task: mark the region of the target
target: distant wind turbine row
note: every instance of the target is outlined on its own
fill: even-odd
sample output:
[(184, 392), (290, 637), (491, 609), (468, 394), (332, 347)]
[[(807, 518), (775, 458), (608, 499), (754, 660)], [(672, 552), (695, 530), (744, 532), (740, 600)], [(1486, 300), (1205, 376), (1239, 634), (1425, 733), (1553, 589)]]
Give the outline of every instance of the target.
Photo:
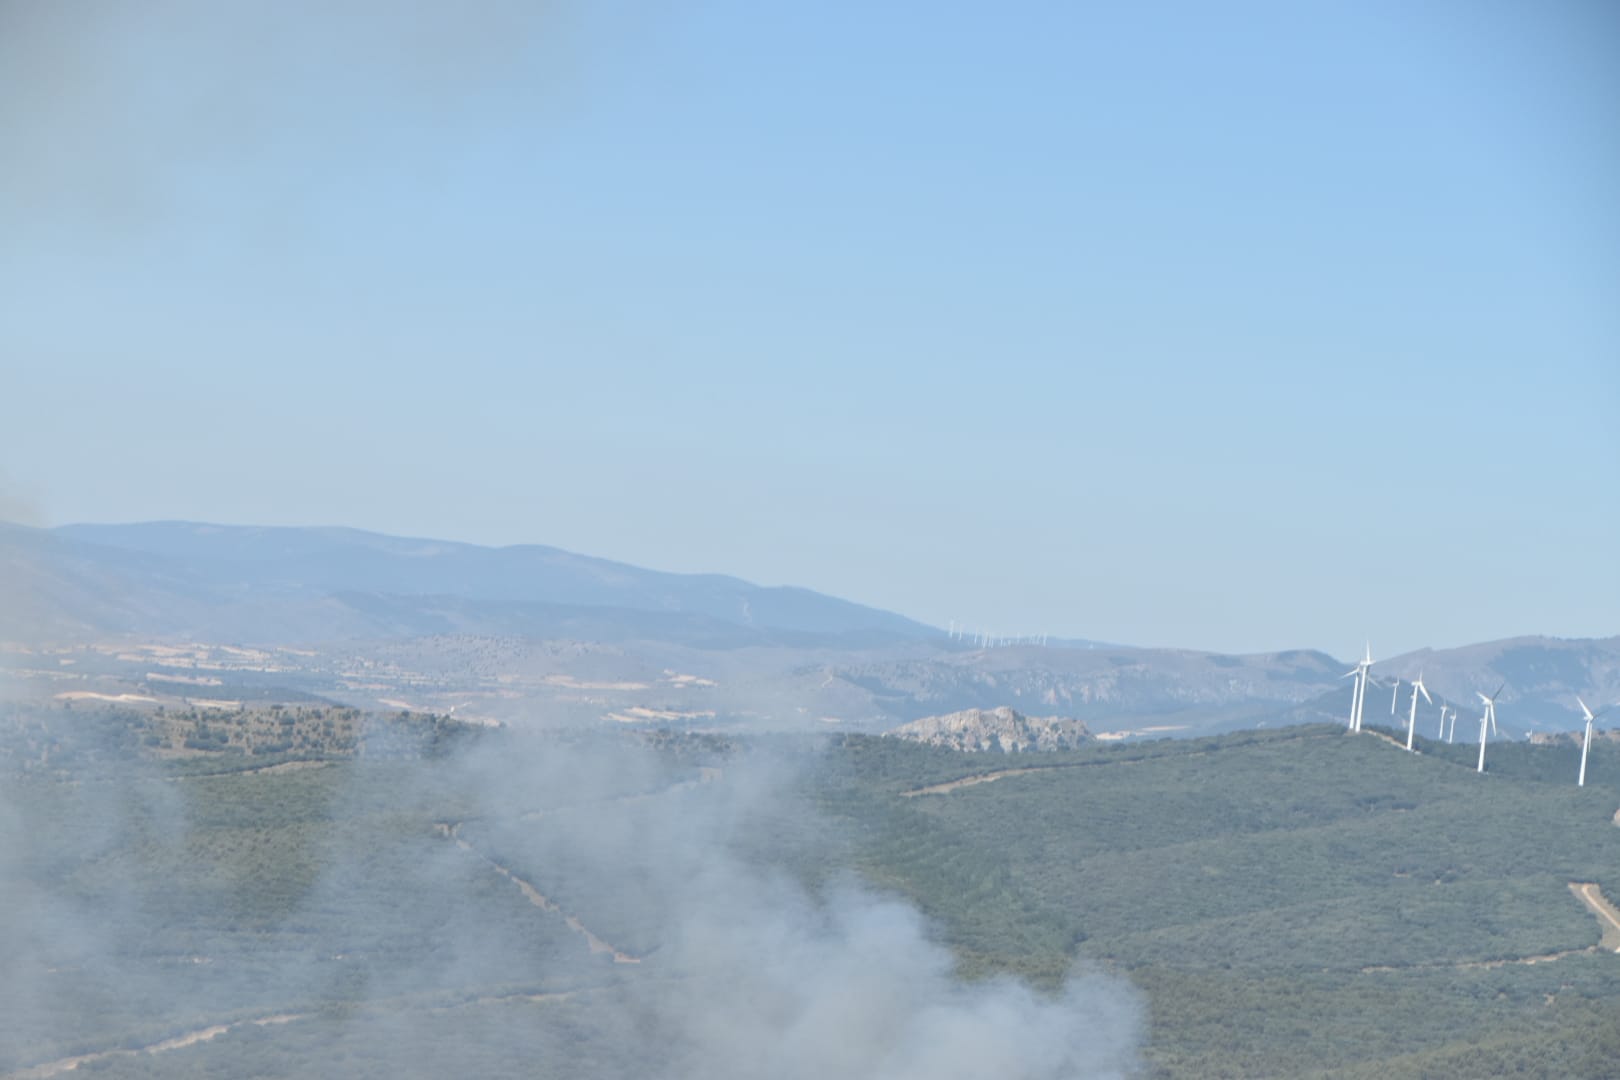
[(949, 624), (948, 635), (950, 640), (972, 640), (977, 647), (982, 648), (1001, 647), (1015, 645), (1030, 645), (1047, 646), (1048, 634), (1005, 636), (977, 629), (969, 631), (965, 624), (960, 624), (954, 619)]
[[(1355, 679), (1347, 728), (1352, 734), (1363, 730), (1363, 718), (1367, 687), (1375, 681), (1369, 675), (1373, 662), (1368, 642), (1362, 659), (1342, 677)], [(1482, 692), (1476, 692), (1483, 706), (1480, 722), (1480, 741), (1476, 771), (1483, 774), (1488, 737), (1499, 735), (1496, 714), (1496, 700), (1505, 687), (1505, 682), (1489, 697)], [(1407, 736), (1405, 746), (1409, 752), (1414, 750), (1417, 705), (1419, 694), (1430, 704), (1435, 703), (1424, 684), (1422, 672), (1411, 686)], [(1584, 786), (1594, 720), (1608, 710), (1604, 709), (1595, 714), (1577, 697), (1586, 722), (1577, 786)], [(1457, 710), (1441, 703), (1437, 739), (1444, 737), (1448, 744), (1454, 742)], [(1401, 683), (1397, 676), (1392, 687), (1391, 714), (1396, 714)], [(1448, 712), (1451, 720), (1449, 730), (1447, 724)]]

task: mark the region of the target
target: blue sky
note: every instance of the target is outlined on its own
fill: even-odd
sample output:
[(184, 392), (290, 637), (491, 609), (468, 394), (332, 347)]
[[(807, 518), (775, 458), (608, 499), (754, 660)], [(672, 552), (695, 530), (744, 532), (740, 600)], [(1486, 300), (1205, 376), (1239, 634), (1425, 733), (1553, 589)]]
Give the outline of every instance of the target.
[(337, 524), (487, 543), (539, 542), (655, 567), (807, 585), (936, 623), (1240, 651), (1311, 645), (1349, 656), (1369, 636), (1380, 653), (1527, 633), (1620, 634), (1620, 9), (1605, 3), (768, 4), (427, 6), (356, 0), (344, 5), (0, 5), (0, 305), (0, 457), (9, 515), (44, 523), (182, 518), (248, 523)]

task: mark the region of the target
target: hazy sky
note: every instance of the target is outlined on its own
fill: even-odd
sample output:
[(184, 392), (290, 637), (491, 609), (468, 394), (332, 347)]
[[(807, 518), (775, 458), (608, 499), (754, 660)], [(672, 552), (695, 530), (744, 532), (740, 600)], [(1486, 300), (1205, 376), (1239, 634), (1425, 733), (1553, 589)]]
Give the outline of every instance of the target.
[(939, 623), (1236, 650), (1315, 645), (1349, 656), (1369, 636), (1377, 653), (1529, 633), (1620, 634), (1620, 5), (1576, 2), (1005, 4), (98, 3), (0, 0), (0, 509), (44, 523), (180, 518), (246, 523), (336, 524), (489, 543), (539, 542), (651, 566), (806, 585)]

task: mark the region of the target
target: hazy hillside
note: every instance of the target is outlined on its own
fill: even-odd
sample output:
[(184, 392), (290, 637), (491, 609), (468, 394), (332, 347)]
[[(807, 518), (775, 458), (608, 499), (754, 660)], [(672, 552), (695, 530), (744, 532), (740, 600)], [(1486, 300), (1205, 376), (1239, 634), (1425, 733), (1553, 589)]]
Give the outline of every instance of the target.
[(935, 631), (903, 617), (794, 587), (761, 587), (729, 576), (668, 574), (534, 545), (500, 548), (394, 537), (339, 528), (266, 528), (159, 522), (133, 525), (73, 525), (45, 531), (9, 525), (0, 529), (0, 547), (10, 591), (17, 599), (0, 631), (12, 636), (122, 634), (263, 643), (473, 633), (630, 640), (641, 637), (729, 647), (750, 642), (832, 637), (858, 643), (917, 638)]
[(1236, 656), (1185, 650), (1109, 647), (1066, 649), (1014, 646), (987, 650), (951, 649), (911, 658), (855, 658), (815, 669), (819, 680), (812, 693), (826, 695), (837, 689), (867, 695), (890, 715), (902, 721), (969, 708), (991, 709), (1005, 705), (1030, 714), (1053, 713), (1077, 717), (1097, 731), (1099, 724), (1131, 726), (1155, 717), (1177, 730), (1187, 715), (1190, 727), (1207, 732), (1211, 723), (1242, 727), (1324, 693), (1336, 684), (1343, 667), (1328, 655), (1312, 651)]
[(1620, 701), (1620, 636), (1601, 639), (1563, 639), (1535, 635), (1439, 650), (1427, 649), (1399, 656), (1375, 666), (1374, 672), (1408, 681), (1422, 675), (1427, 689), (1461, 703), (1470, 711), (1478, 710), (1477, 693), (1491, 694), (1502, 688), (1498, 703), (1499, 721), (1519, 731), (1566, 730), (1581, 723), (1577, 694), (1593, 709)]
[[(897, 615), (800, 589), (759, 587), (732, 577), (661, 573), (539, 546), (491, 548), (338, 529), (226, 527), (178, 522), (121, 526), (78, 525), (49, 530), (0, 525), (0, 642), (78, 647), (45, 660), (0, 660), (16, 674), (7, 693), (135, 695), (169, 701), (195, 665), (210, 669), (208, 699), (265, 701), (313, 696), (365, 708), (416, 708), (530, 723), (610, 721), (746, 729), (839, 725), (881, 731), (912, 720), (973, 709), (1075, 717), (1095, 732), (1182, 736), (1343, 718), (1349, 711), (1348, 661), (1307, 649), (1245, 656), (1082, 643), (981, 648)], [(1379, 660), (1365, 715), (1388, 718), (1390, 681), (1423, 675), (1437, 703), (1420, 706), (1420, 731), (1433, 731), (1441, 701), (1459, 709), (1464, 732), (1477, 716), (1475, 691), (1501, 687), (1499, 721), (1510, 734), (1573, 729), (1577, 693), (1595, 706), (1620, 699), (1619, 637), (1593, 640), (1523, 638)], [(277, 651), (274, 662), (203, 647), (186, 658), (143, 647), (150, 644), (253, 645)]]

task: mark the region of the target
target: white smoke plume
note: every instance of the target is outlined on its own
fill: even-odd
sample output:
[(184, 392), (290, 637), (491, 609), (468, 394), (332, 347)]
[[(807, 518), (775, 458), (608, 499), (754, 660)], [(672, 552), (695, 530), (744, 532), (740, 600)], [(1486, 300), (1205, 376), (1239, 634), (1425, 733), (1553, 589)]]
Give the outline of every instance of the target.
[[(670, 1077), (697, 1079), (861, 1077), (878, 1080), (996, 1077), (1039, 1079), (1127, 1076), (1136, 1069), (1142, 1003), (1128, 983), (1096, 973), (1077, 973), (1053, 996), (1005, 978), (967, 984), (955, 975), (955, 959), (912, 905), (862, 886), (839, 869), (845, 841), (794, 792), (797, 764), (750, 754), (726, 765), (721, 778), (642, 799), (601, 800), (574, 790), (567, 801), (590, 810), (551, 813), (530, 824), (526, 838), (492, 833), (504, 850), (528, 846), (536, 865), (579, 867), (594, 877), (581, 891), (630, 901), (655, 944), (646, 978), (625, 980), (614, 993), (615, 1008), (637, 1018), (638, 1029), (655, 1034)], [(789, 863), (827, 869), (825, 884), (812, 890), (773, 861), (773, 853)], [(559, 764), (528, 761), (520, 768), (533, 782), (557, 792)], [(511, 794), (517, 782), (508, 760), (480, 789)]]
[[(966, 983), (955, 975), (953, 956), (911, 905), (863, 886), (846, 869), (849, 844), (796, 793), (795, 768), (815, 767), (812, 757), (785, 766), (754, 752), (700, 770), (612, 740), (524, 739), (504, 733), (470, 752), (418, 763), (355, 764), (324, 806), (290, 804), (253, 776), (181, 782), (127, 759), (129, 747), (99, 747), (78, 779), (9, 778), (0, 791), (0, 883), (10, 904), (0, 935), (5, 971), (0, 1074), (88, 1053), (101, 1067), (231, 1075), (245, 1051), (226, 1042), (119, 1057), (122, 1049), (237, 1023), (252, 1040), (251, 1075), (286, 1075), (318, 1060), (398, 1077), (431, 1076), (492, 1044), (512, 1047), (511, 1058), (549, 1061), (553, 1074), (587, 1078), (644, 1075), (672, 1079), (1008, 1077), (1048, 1080), (1127, 1076), (1136, 1071), (1141, 1008), (1137, 993), (1119, 978), (1081, 973), (1053, 994), (1005, 978)], [(266, 812), (289, 817), (225, 878), (206, 878), (217, 842), (199, 834), (198, 822), (237, 822), (252, 831)], [(471, 1004), (449, 1038), (423, 1025), (454, 1001), (497, 1001), (516, 989), (544, 999), (513, 1015)], [(266, 923), (253, 914), (289, 871), (311, 859), (312, 884)], [(409, 820), (424, 803), (460, 815), (432, 836)], [(201, 908), (177, 883), (201, 872), (208, 884)]]

